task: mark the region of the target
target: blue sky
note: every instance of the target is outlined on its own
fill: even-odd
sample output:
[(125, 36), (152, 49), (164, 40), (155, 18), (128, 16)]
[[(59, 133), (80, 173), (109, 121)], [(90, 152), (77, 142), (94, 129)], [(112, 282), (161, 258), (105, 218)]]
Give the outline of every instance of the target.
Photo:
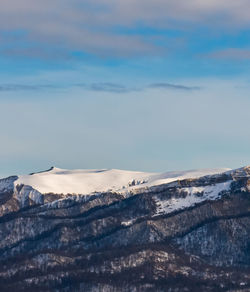
[(43, 0), (12, 0), (0, 4), (0, 118), (1, 132), (0, 155), (0, 176), (36, 171), (55, 165), (62, 168), (114, 168), (153, 171), (215, 167), (239, 167), (250, 163), (250, 117), (249, 113), (250, 105), (249, 91), (250, 87), (250, 3), (245, 0), (196, 1), (170, 0), (94, 0)]

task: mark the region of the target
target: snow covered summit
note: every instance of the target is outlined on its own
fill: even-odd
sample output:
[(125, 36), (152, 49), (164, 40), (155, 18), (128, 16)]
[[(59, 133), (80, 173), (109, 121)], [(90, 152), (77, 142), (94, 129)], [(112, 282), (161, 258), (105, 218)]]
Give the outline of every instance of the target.
[(168, 183), (179, 180), (203, 177), (203, 176), (219, 174), (230, 170), (226, 168), (197, 170), (160, 173), (153, 173), (132, 171), (113, 169), (85, 170), (69, 170), (52, 167), (50, 170), (42, 172), (19, 176), (15, 182), (15, 186), (20, 185), (26, 185), (30, 186), (43, 194), (47, 193), (68, 194), (90, 194), (94, 192), (100, 192), (111, 191), (122, 192), (137, 189), (141, 187), (150, 187)]

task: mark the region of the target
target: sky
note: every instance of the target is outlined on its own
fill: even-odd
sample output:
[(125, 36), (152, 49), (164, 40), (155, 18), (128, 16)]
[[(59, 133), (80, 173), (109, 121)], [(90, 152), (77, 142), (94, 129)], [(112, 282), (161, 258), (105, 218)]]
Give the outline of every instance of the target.
[(108, 168), (161, 172), (175, 170), (224, 167), (235, 168), (250, 164), (250, 2), (246, 0), (125, 0), (10, 0), (0, 2), (0, 177), (42, 170), (53, 166), (72, 169), (77, 168), (91, 169)]

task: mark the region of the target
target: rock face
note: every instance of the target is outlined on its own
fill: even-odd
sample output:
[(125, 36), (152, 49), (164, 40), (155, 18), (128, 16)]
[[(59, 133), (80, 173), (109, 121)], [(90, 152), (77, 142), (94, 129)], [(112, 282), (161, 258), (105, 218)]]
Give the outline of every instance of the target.
[(143, 185), (130, 191), (93, 193), (88, 195), (43, 193), (29, 185), (17, 183), (19, 177), (15, 176), (0, 180), (0, 291), (103, 291), (107, 292), (122, 291), (250, 291), (250, 166), (241, 169), (198, 177), (172, 180), (171, 182), (149, 187)]

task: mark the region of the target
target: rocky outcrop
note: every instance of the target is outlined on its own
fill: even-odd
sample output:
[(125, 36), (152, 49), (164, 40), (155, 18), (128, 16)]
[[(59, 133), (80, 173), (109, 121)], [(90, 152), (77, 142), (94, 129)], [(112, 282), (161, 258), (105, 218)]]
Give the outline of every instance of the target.
[(186, 179), (148, 188), (140, 188), (132, 192), (120, 193), (111, 192), (86, 195), (66, 194), (43, 194), (27, 185), (15, 185), (16, 177), (11, 177), (0, 181), (0, 291), (152, 291), (250, 291), (250, 167), (234, 171), (192, 179)]

